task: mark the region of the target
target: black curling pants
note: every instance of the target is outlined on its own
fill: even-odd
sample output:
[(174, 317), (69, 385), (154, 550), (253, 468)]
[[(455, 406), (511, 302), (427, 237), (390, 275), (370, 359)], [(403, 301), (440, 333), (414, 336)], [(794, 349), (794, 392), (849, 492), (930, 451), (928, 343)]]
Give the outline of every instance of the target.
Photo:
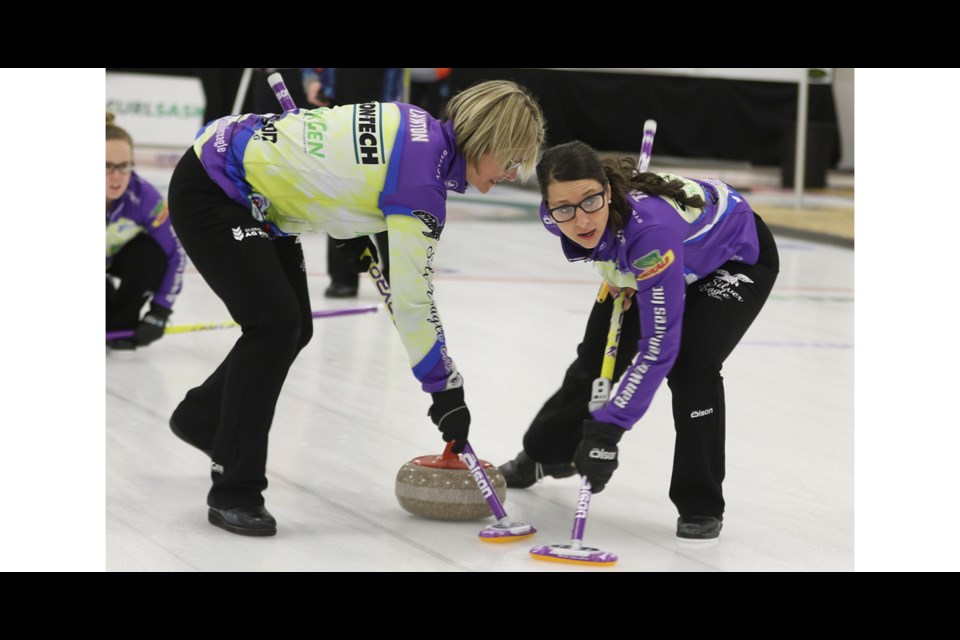
[[(755, 266), (729, 261), (712, 274), (689, 285), (686, 291), (680, 351), (667, 380), (671, 393), (676, 436), (670, 497), (681, 515), (722, 516), (725, 505), (721, 489), (725, 473), (725, 407), (722, 365), (759, 313), (772, 289), (779, 271), (778, 251), (772, 235), (759, 216), (755, 216), (760, 246), (760, 256)], [(613, 304), (611, 296), (602, 303), (595, 303), (588, 321), (583, 341), (577, 348), (577, 358), (568, 368), (561, 387), (543, 406), (532, 422), (523, 439), (524, 450), (532, 459), (544, 464), (571, 463), (582, 434), (582, 421), (590, 417), (588, 406), (593, 380), (599, 378)], [(618, 380), (636, 354), (637, 342), (640, 337), (637, 307), (633, 306), (625, 313), (613, 381)]]
[(113, 258), (106, 273), (120, 278), (120, 286), (115, 288), (108, 279), (106, 285), (106, 331), (111, 331), (135, 329), (140, 321), (140, 312), (147, 299), (160, 285), (168, 267), (168, 259), (161, 246), (146, 233), (140, 233), (121, 248)]
[(294, 236), (270, 239), (246, 208), (230, 200), (207, 174), (191, 148), (180, 161), (172, 177), (169, 196), (170, 220), (189, 258), (214, 292), (222, 299), (233, 319), (241, 326), (241, 336), (219, 367), (199, 386), (190, 390), (173, 413), (173, 421), (190, 442), (203, 450), (212, 450), (212, 487), (208, 496), (208, 506), (219, 508), (263, 506), (262, 491), (268, 486), (265, 474), (268, 436), (277, 400), (291, 364), (312, 336), (312, 318), (302, 249)]

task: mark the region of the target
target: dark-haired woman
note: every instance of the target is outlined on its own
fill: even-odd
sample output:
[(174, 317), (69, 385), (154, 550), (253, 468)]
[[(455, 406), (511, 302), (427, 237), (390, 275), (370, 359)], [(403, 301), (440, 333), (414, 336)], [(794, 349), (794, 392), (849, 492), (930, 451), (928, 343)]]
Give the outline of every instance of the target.
[(612, 295), (601, 296), (594, 305), (576, 359), (568, 369), (561, 387), (545, 404), (527, 430), (519, 456), (501, 467), (510, 487), (525, 488), (542, 475), (565, 477), (577, 470), (589, 479), (595, 493), (603, 490), (618, 465), (618, 443), (623, 434), (642, 418), (664, 378), (672, 392), (676, 439), (670, 497), (678, 509), (677, 538), (701, 540), (719, 537), (725, 505), (723, 496), (725, 417), (722, 365), (760, 312), (780, 271), (778, 252), (771, 232), (739, 193), (719, 180), (693, 180), (670, 174), (636, 173), (632, 159), (602, 161), (594, 149), (577, 141), (548, 149), (536, 170), (542, 197), (541, 218), (547, 230), (558, 236), (568, 261), (593, 260), (614, 296), (622, 289), (627, 299), (610, 401), (602, 410), (588, 411), (592, 382), (599, 376), (612, 308)]

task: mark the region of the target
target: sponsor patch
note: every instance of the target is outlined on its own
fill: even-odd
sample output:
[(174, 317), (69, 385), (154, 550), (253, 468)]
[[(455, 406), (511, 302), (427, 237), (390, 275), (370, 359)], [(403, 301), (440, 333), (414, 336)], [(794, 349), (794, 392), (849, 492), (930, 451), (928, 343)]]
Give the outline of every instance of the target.
[(615, 460), (617, 456), (617, 451), (607, 451), (601, 448), (592, 448), (589, 453), (588, 456), (593, 459), (606, 460)]
[(636, 277), (637, 281), (645, 280), (660, 274), (670, 266), (675, 260), (672, 249), (661, 255), (657, 250), (651, 252), (634, 262), (634, 267), (642, 270)]
[(237, 227), (231, 229), (234, 240), (241, 241), (247, 237), (258, 237), (270, 240), (270, 236), (266, 232), (259, 228), (255, 227), (244, 229)]
[(379, 103), (373, 102), (354, 106), (354, 146), (357, 164), (369, 165), (384, 164), (385, 160), (382, 145), (379, 117)]
[(271, 205), (270, 201), (264, 195), (257, 193), (253, 193), (248, 197), (251, 203), (251, 214), (257, 221), (262, 222)]
[(638, 270), (644, 270), (654, 266), (663, 258), (659, 250), (654, 250), (633, 262), (633, 266)]
[(157, 228), (166, 222), (169, 216), (168, 212), (168, 208), (162, 202), (158, 206), (159, 209), (161, 209), (151, 224), (152, 228)]
[(749, 284), (753, 283), (752, 279), (741, 273), (733, 274), (723, 269), (718, 269), (714, 274), (713, 279), (700, 286), (699, 290), (713, 298), (720, 300), (725, 300), (734, 299), (741, 303), (744, 301), (742, 296), (737, 292), (738, 287), (743, 283)]

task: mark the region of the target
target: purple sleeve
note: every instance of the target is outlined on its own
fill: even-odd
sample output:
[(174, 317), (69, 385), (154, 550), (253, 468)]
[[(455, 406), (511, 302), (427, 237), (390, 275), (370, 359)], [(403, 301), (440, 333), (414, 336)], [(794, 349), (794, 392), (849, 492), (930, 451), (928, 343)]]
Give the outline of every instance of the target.
[(141, 185), (141, 210), (143, 217), (138, 222), (144, 229), (159, 245), (167, 257), (167, 269), (153, 300), (155, 304), (170, 309), (181, 289), (186, 257), (171, 225), (166, 204), (157, 190), (144, 181)]
[(446, 194), (444, 180), (451, 172), (452, 153), (442, 123), (431, 118), (428, 113), (410, 105), (397, 104), (402, 117), (380, 196), (379, 205), (385, 216), (388, 231), (391, 269), (390, 284), (393, 294), (393, 308), (395, 324), (407, 351), (414, 376), (419, 380), (424, 391), (433, 393), (462, 386), (462, 378), (448, 349), (448, 345), (437, 304), (434, 299), (433, 274), (433, 260), (446, 220)]
[(636, 238), (628, 248), (630, 267), (636, 277), (637, 291), (633, 304), (638, 307), (641, 337), (637, 346), (637, 355), (616, 384), (606, 407), (591, 414), (595, 420), (615, 424), (628, 430), (645, 414), (658, 388), (671, 369), (679, 351), (684, 306), (685, 284), (683, 269), (683, 246), (680, 236), (667, 228), (652, 228)]

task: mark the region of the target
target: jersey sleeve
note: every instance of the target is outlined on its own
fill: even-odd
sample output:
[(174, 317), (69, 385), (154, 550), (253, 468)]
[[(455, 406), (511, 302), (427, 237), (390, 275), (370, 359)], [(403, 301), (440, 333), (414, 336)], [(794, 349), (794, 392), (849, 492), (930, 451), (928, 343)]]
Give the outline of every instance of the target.
[(640, 332), (636, 355), (617, 383), (611, 394), (611, 399), (604, 408), (592, 413), (594, 420), (615, 424), (628, 430), (645, 414), (658, 388), (671, 369), (679, 351), (684, 306), (685, 284), (683, 270), (683, 250), (682, 237), (670, 230), (662, 227), (649, 229), (634, 239), (628, 248), (629, 266), (637, 292), (633, 303), (638, 309)]
[(412, 209), (407, 213), (396, 213), (386, 216), (389, 237), (391, 304), (395, 324), (408, 355), (414, 376), (419, 380), (425, 392), (436, 392), (462, 386), (462, 379), (453, 360), (448, 353), (446, 340), (441, 320), (434, 298), (433, 276), (434, 272), (433, 263), (444, 219), (443, 210), (437, 216), (424, 210)]
[(140, 226), (160, 247), (167, 259), (167, 268), (153, 299), (154, 304), (170, 309), (181, 289), (186, 257), (184, 252), (170, 222), (166, 203), (158, 191), (146, 182), (142, 182), (140, 192), (140, 206), (136, 221)]
[(144, 230), (154, 239), (164, 252), (167, 258), (167, 267), (160, 285), (154, 295), (153, 303), (168, 309), (172, 307), (182, 287), (183, 274), (186, 262), (186, 256), (170, 222), (166, 203), (162, 199), (158, 199), (150, 211), (150, 219)]

